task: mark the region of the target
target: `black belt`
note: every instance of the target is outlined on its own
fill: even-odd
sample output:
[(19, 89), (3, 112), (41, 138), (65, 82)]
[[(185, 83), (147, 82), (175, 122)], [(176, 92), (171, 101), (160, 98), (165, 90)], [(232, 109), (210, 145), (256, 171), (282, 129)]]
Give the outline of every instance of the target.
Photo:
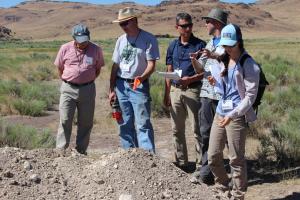
[[(134, 79), (124, 78), (118, 76), (117, 78), (122, 80), (130, 84), (133, 84), (134, 83)], [(148, 81), (148, 79), (147, 79), (142, 82), (144, 82)]]
[(201, 84), (201, 82), (194, 82), (185, 87), (182, 86), (184, 85), (173, 83), (174, 82), (170, 83), (173, 84), (171, 85), (177, 88), (185, 90), (185, 89), (194, 88), (198, 88)]
[(117, 77), (117, 78), (122, 80), (128, 83), (134, 83), (134, 79), (125, 78), (119, 77)]
[(94, 83), (94, 80), (86, 83), (80, 84), (74, 83), (64, 80), (62, 81), (72, 86), (79, 87), (86, 86), (91, 84)]

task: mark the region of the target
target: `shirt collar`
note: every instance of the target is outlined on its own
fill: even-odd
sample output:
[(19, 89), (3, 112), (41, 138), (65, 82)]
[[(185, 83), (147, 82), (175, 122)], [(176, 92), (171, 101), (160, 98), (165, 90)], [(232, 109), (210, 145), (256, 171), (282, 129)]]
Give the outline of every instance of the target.
[(178, 37), (178, 43), (180, 46), (187, 46), (191, 44), (193, 44), (196, 39), (196, 38), (193, 34), (192, 32), (191, 35), (187, 44), (185, 45), (182, 44), (181, 41), (181, 36)]

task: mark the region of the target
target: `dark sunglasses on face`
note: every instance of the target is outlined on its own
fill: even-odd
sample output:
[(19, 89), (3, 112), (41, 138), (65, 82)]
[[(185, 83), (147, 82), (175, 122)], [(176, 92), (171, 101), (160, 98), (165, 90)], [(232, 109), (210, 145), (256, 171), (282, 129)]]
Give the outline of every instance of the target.
[(122, 27), (127, 26), (129, 24), (129, 20), (126, 21), (122, 22), (121, 22), (118, 24)]
[(189, 28), (193, 26), (193, 23), (190, 23), (186, 24), (180, 24), (176, 25), (179, 26), (184, 29), (188, 28), (189, 26)]

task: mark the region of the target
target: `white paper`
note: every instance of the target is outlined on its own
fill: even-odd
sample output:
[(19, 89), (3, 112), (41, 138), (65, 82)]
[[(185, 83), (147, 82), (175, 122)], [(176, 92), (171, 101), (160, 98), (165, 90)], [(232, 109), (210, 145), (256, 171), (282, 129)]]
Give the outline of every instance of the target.
[(157, 71), (158, 74), (166, 78), (174, 80), (178, 80), (182, 78), (181, 77), (182, 70), (176, 70), (173, 72), (163, 72)]
[(210, 71), (212, 76), (216, 79), (220, 77), (221, 70), (220, 66), (215, 65), (213, 66), (210, 65), (209, 68)]

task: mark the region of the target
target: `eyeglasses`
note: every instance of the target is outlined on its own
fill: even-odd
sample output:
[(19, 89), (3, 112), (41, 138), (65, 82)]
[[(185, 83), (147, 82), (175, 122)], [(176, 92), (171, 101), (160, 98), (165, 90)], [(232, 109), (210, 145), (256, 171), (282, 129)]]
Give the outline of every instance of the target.
[(125, 21), (118, 24), (122, 27), (124, 27), (128, 25), (130, 20)]
[(179, 26), (184, 29), (188, 28), (189, 26), (189, 28), (193, 26), (193, 23), (190, 23), (186, 24), (177, 24), (177, 26)]

